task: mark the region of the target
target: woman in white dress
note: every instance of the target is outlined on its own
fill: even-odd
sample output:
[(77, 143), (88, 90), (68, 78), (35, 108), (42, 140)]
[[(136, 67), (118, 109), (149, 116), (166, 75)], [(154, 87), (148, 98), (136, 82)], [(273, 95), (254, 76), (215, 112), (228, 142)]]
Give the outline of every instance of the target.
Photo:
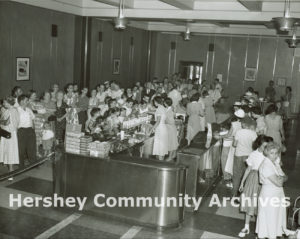
[(283, 235), (286, 228), (286, 205), (283, 204), (285, 196), (283, 188), (283, 184), (287, 179), (281, 168), (277, 159), (280, 153), (280, 147), (275, 143), (269, 143), (266, 147), (264, 153), (266, 157), (259, 169), (259, 176), (260, 182), (262, 186), (259, 196), (258, 211), (256, 227), (256, 233), (258, 234), (258, 238), (267, 238), (274, 239)]
[(177, 130), (174, 118), (175, 115), (172, 108), (172, 103), (173, 105), (172, 99), (168, 98), (166, 98), (165, 101), (165, 105), (167, 109), (166, 114), (166, 122), (168, 130), (168, 145), (169, 157), (167, 161), (172, 161), (175, 157), (176, 159), (176, 152), (178, 148), (179, 144), (178, 141)]
[[(17, 109), (12, 106), (16, 103), (15, 102), (14, 98), (10, 97), (9, 97), (3, 102), (4, 108), (3, 112), (3, 117), (6, 121), (6, 125), (1, 125), (1, 128), (11, 133), (11, 138), (7, 139), (3, 137), (1, 137), (0, 144), (0, 163), (3, 163), (9, 167), (9, 172), (13, 171), (13, 165), (15, 164), (19, 164), (19, 153), (18, 146), (17, 131), (19, 123), (19, 115)], [(12, 180), (12, 178), (9, 179)]]
[(204, 130), (201, 124), (201, 120), (204, 116), (204, 112), (202, 106), (198, 101), (199, 101), (200, 95), (197, 93), (191, 97), (191, 102), (187, 104), (187, 115), (189, 116), (187, 128), (187, 134), (186, 138), (188, 142), (188, 145), (191, 145), (190, 144), (193, 139), (200, 131), (204, 131)]
[(156, 96), (153, 101), (154, 104), (157, 108), (155, 113), (156, 123), (153, 128), (152, 131), (154, 131), (155, 135), (154, 136), (153, 155), (154, 155), (158, 156), (159, 160), (164, 160), (165, 155), (169, 154), (168, 153), (168, 129), (166, 123), (166, 109), (163, 105), (163, 100), (160, 96)]

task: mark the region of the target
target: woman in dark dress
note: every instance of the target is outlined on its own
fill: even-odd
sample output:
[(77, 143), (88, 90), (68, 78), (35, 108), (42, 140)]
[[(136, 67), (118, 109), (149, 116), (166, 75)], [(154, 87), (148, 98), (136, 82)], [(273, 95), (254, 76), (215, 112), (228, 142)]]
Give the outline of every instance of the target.
[(63, 101), (64, 97), (64, 93), (61, 91), (60, 90), (57, 94), (56, 101), (56, 110), (55, 114), (56, 118), (56, 125), (55, 129), (56, 133), (56, 139), (58, 144), (63, 144), (66, 125), (66, 109), (68, 108), (67, 104)]

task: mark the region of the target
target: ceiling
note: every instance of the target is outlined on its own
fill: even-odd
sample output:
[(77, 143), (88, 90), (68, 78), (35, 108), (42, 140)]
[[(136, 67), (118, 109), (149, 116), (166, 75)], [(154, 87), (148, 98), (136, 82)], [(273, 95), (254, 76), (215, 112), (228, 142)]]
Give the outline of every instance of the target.
[[(147, 30), (158, 31), (169, 33), (183, 32), (188, 24), (192, 33), (202, 34), (204, 33), (225, 34), (268, 35), (284, 34), (276, 31), (274, 25), (271, 21), (273, 17), (279, 17), (283, 16), (284, 4), (284, 0), (125, 0), (126, 9), (125, 10), (125, 16), (130, 19), (131, 26)], [(10, 0), (13, 1), (83, 16), (97, 17), (103, 19), (111, 19), (117, 16), (118, 10), (119, 0)], [(291, 0), (291, 16), (300, 18), (300, 0)], [(297, 34), (300, 35), (300, 26)]]

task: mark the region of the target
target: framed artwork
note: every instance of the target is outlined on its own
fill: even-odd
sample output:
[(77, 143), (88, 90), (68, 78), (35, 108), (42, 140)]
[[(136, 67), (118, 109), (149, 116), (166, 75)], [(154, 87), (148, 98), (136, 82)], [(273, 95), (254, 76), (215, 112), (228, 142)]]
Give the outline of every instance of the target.
[(16, 60), (16, 80), (19, 81), (28, 81), (30, 78), (30, 58), (21, 57), (17, 57)]
[(119, 75), (120, 73), (120, 59), (113, 59), (113, 74), (115, 75)]
[(282, 86), (285, 87), (286, 86), (287, 78), (283, 77), (278, 77), (277, 80), (277, 84), (278, 86)]
[(253, 82), (256, 81), (256, 76), (257, 72), (256, 68), (254, 68), (246, 67), (245, 72), (245, 81), (249, 81)]

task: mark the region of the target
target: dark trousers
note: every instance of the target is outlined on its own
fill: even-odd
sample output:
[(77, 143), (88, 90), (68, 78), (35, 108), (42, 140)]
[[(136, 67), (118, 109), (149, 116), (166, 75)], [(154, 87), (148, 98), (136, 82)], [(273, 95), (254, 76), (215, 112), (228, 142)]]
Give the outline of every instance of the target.
[(20, 128), (18, 131), (18, 140), (20, 167), (24, 167), (25, 165), (25, 160), (28, 159), (30, 163), (36, 160), (36, 136), (35, 132), (33, 128)]
[(245, 160), (249, 157), (247, 156), (243, 156), (237, 157), (239, 156), (234, 156), (233, 173), (233, 179), (232, 177), (233, 185), (233, 196), (238, 196), (238, 193), (241, 181), (243, 176), (246, 169), (246, 165)]
[(86, 131), (85, 130), (85, 124), (88, 119), (87, 112), (88, 111), (80, 111), (78, 114), (78, 120), (80, 125), (81, 123), (82, 127), (82, 132)]

